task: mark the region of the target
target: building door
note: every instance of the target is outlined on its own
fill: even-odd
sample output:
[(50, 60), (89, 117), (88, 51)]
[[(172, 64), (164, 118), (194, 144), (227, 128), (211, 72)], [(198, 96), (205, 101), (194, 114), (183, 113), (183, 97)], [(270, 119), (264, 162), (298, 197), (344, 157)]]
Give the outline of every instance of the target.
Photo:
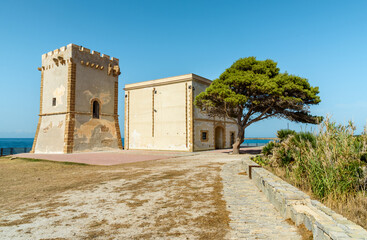
[(218, 127), (215, 128), (215, 149), (220, 149), (224, 148), (224, 131), (223, 127), (218, 126)]

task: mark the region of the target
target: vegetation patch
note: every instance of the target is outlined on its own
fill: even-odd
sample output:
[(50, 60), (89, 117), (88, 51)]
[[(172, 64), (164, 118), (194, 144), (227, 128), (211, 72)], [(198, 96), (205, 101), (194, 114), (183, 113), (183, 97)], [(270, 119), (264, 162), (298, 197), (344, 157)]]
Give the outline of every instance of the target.
[(318, 133), (302, 132), (298, 133), (286, 130), (278, 131), (278, 136), (281, 140), (280, 143), (271, 143), (266, 146), (263, 151), (263, 155), (254, 157), (253, 160), (292, 184), (300, 188), (325, 204), (332, 209), (365, 228), (367, 228), (367, 165), (365, 159), (367, 148), (367, 133), (358, 136), (354, 136), (355, 126), (350, 122), (347, 126), (339, 125), (327, 119), (320, 125), (320, 129)]
[(302, 240), (311, 240), (313, 239), (313, 235), (312, 231), (308, 230), (305, 226), (304, 224), (301, 224), (297, 226), (291, 219), (286, 219), (286, 221), (288, 224), (296, 226), (297, 230), (297, 231), (300, 235), (302, 238)]

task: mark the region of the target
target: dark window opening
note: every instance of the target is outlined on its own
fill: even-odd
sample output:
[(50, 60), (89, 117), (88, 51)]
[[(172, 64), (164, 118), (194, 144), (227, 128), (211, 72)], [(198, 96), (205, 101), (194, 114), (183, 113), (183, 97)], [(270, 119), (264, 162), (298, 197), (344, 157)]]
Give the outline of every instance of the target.
[(99, 118), (100, 111), (99, 106), (99, 102), (97, 101), (93, 101), (93, 118)]
[(208, 139), (208, 131), (201, 131), (201, 141), (207, 141)]
[(207, 138), (207, 134), (208, 133), (204, 132), (202, 134), (202, 140), (206, 140)]
[(52, 101), (52, 106), (56, 106), (56, 98), (53, 98)]

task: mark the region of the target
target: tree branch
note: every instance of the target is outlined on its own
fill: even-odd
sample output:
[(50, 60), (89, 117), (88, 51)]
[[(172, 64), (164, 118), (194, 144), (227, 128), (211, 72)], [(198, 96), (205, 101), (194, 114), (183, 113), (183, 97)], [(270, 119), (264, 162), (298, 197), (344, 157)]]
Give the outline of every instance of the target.
[(264, 117), (260, 118), (261, 119), (256, 118), (252, 120), (248, 123), (244, 126), (247, 127), (253, 123), (258, 121), (263, 120), (267, 118), (271, 117), (277, 114), (278, 113), (272, 113), (274, 114), (270, 114)]
[(241, 122), (243, 126), (246, 122), (247, 122), (251, 115), (252, 114), (253, 106), (251, 106), (248, 111), (247, 113)]
[(277, 113), (270, 114), (264, 117), (263, 117), (266, 113), (268, 111), (272, 108), (270, 107), (269, 106), (266, 110), (257, 117), (252, 120), (245, 125), (246, 127), (253, 123), (267, 118), (272, 116), (276, 114)]
[(224, 105), (226, 117), (230, 119), (231, 119), (236, 122), (236, 119), (232, 117), (229, 116), (226, 106), (226, 102), (224, 102), (225, 107)]

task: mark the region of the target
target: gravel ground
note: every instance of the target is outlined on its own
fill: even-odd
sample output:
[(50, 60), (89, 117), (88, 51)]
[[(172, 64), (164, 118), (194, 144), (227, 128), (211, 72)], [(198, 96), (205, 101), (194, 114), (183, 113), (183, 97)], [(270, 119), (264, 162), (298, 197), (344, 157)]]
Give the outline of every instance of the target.
[[(256, 192), (255, 187), (250, 181), (245, 181), (245, 176), (238, 175), (238, 169), (235, 164), (240, 161), (240, 156), (233, 156), (223, 153), (202, 153), (196, 155), (153, 161), (151, 166), (144, 166), (131, 164), (120, 169), (110, 169), (98, 170), (98, 174), (110, 174), (119, 170), (125, 177), (58, 193), (49, 198), (45, 201), (19, 206), (10, 211), (0, 211), (0, 239), (231, 239), (248, 238), (279, 239), (273, 237), (288, 231), (294, 240), (300, 238), (294, 233), (295, 229), (283, 221), (269, 205), (262, 193)], [(235, 198), (236, 191), (241, 194), (241, 198)], [(231, 175), (243, 178), (239, 180), (231, 177)], [(239, 231), (246, 227), (252, 231)], [(256, 218), (256, 229), (252, 222)], [(258, 230), (264, 234), (258, 234)]]

